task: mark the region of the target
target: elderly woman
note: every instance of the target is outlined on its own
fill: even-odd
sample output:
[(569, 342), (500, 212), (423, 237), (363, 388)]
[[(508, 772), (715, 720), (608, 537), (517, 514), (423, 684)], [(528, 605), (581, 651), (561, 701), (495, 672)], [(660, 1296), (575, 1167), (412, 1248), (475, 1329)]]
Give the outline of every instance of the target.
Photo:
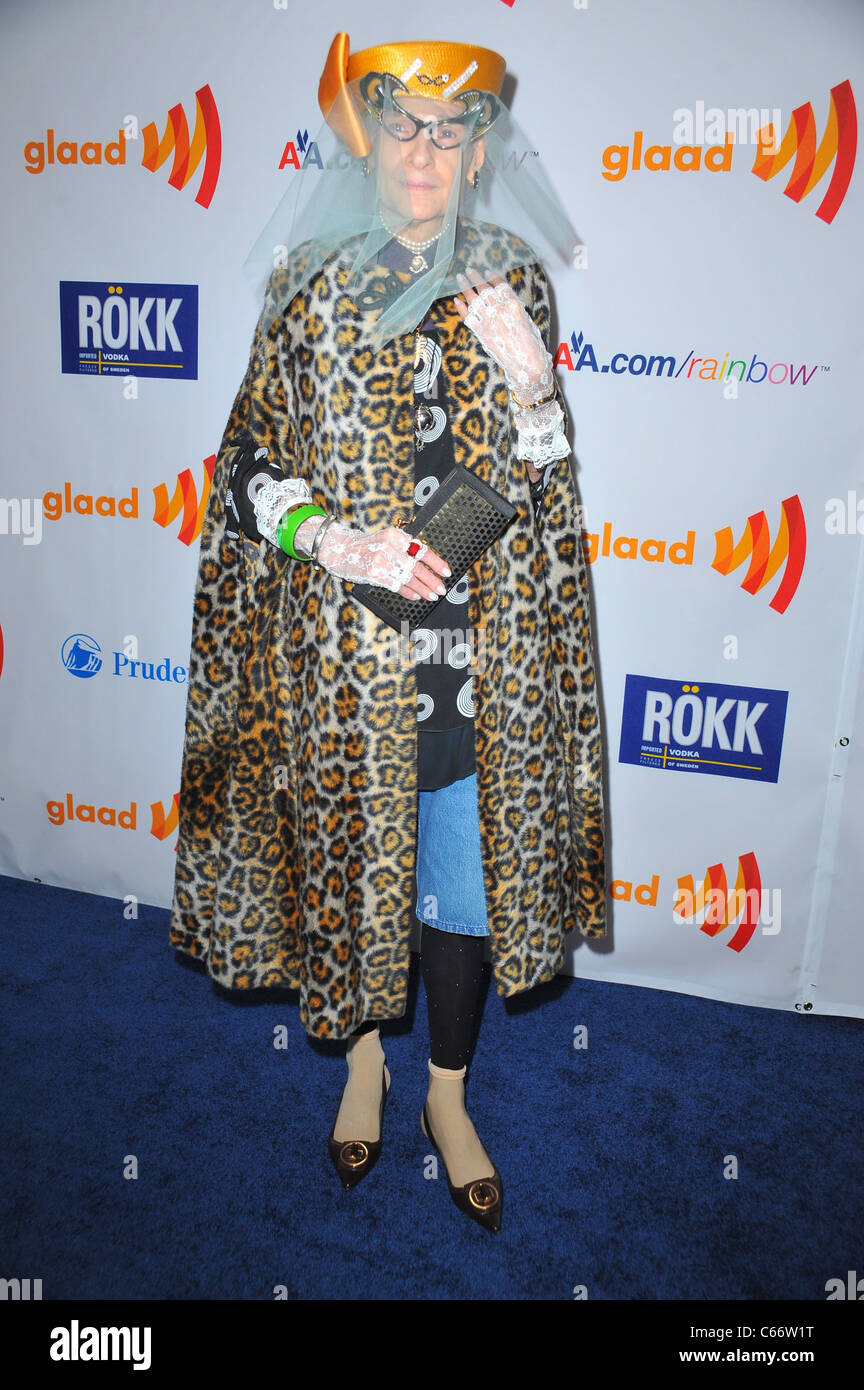
[[(411, 41), (351, 54), (344, 33), (332, 46), (318, 92), (327, 125), (316, 143), (317, 164), (304, 172), (287, 237), (281, 208), (260, 239), (273, 260), (248, 367), (221, 443), (203, 527), (194, 616), (171, 941), (229, 989), (287, 986), (300, 990), (300, 1020), (310, 1036), (346, 1039), (348, 1077), (327, 1147), (344, 1187), (353, 1187), (378, 1161), (389, 1076), (378, 1025), (406, 1010), (412, 911), (417, 909), (430, 1041), (428, 1093), (420, 1125), (445, 1162), (450, 1194), (459, 1209), (491, 1232), (500, 1229), (503, 1183), (465, 1108), (465, 1078), (476, 1041), (478, 1000), (487, 945), (497, 991), (506, 998), (552, 978), (563, 964), (568, 932), (599, 938), (606, 930), (600, 735), (586, 574), (564, 416), (549, 357), (549, 294), (534, 244), (565, 252), (573, 231), (539, 170), (509, 158), (518, 132), (498, 98), (506, 65), (500, 55), (469, 45)], [(516, 506), (516, 520), (460, 577), (405, 518), (431, 497), (456, 464), (467, 468)], [(434, 604), (406, 656), (391, 627), (351, 592), (357, 583)], [(485, 190), (489, 213), (474, 217)]]

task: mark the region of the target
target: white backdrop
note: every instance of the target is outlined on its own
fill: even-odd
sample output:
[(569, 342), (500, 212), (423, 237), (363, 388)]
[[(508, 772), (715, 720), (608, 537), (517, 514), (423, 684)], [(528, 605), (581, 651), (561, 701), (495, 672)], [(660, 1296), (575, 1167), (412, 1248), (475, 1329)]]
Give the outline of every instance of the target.
[[(475, 41), (503, 52), (516, 82), (512, 111), (531, 136), (587, 247), (586, 265), (556, 279), (560, 379), (569, 404), (591, 577), (608, 761), (610, 937), (602, 945), (574, 943), (572, 973), (779, 1008), (864, 1015), (864, 950), (858, 930), (864, 762), (855, 742), (863, 721), (864, 573), (855, 507), (864, 497), (860, 408), (862, 180), (855, 168), (855, 95), (863, 91), (864, 7), (855, 0), (669, 0), (650, 6), (639, 0), (438, 0), (421, 36)], [(296, 170), (278, 167), (287, 143), (318, 127), (317, 80), (333, 34), (346, 28), (353, 48), (417, 36), (403, 2), (372, 0), (358, 12), (344, 1), (160, 0), (145, 6), (41, 0), (2, 7), (5, 362), (0, 527), (0, 873), (169, 906), (198, 532), (163, 507), (185, 485), (193, 515), (246, 363), (257, 311), (241, 263)], [(183, 348), (159, 376), (136, 364), (61, 372), (60, 283), (78, 295), (139, 301), (140, 360), (158, 361), (158, 299)], [(784, 168), (757, 178), (755, 132), (739, 127), (724, 169), (705, 168), (705, 147), (724, 143), (698, 124), (701, 112), (774, 111)], [(179, 104), (194, 131), (197, 92), (212, 96), (205, 153), (185, 184), (167, 155), (160, 168), (144, 167), (148, 123), (159, 140)], [(698, 890), (726, 881), (728, 914), (741, 863), (757, 922), (704, 929)], [(678, 153), (682, 111), (693, 113), (699, 169), (645, 168)], [(662, 712), (684, 697), (685, 721), (642, 727), (648, 704)], [(691, 714), (730, 711), (706, 743)], [(197, 376), (190, 375), (192, 324), (192, 286), (198, 290)], [(697, 897), (683, 921), (672, 909), (689, 876)], [(69, 361), (78, 362), (75, 313), (65, 330)], [(831, 220), (815, 215), (831, 185), (838, 205)], [(852, 521), (838, 532), (830, 502), (837, 498)], [(786, 498), (792, 525), (788, 545), (780, 523)], [(737, 716), (757, 737), (734, 739)], [(724, 535), (736, 563), (722, 573)]]

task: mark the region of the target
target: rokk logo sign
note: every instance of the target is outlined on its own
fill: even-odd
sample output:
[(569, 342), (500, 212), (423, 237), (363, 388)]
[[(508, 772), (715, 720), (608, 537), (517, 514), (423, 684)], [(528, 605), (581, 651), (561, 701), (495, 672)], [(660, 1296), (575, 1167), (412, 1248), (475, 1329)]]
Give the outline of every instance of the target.
[[(221, 127), (215, 100), (208, 84), (195, 92), (196, 105), (194, 129), (190, 140), (188, 121), (183, 106), (179, 103), (169, 110), (161, 139), (156, 123), (151, 121), (141, 130), (144, 146), (141, 162), (143, 167), (152, 172), (158, 171), (169, 157), (173, 156), (168, 183), (179, 191), (186, 188), (203, 160), (203, 168), (195, 202), (208, 209), (217, 186), (221, 165)], [(138, 139), (138, 122), (135, 116), (127, 116), (118, 131), (116, 140), (86, 140), (82, 142), (58, 138), (54, 128), (47, 128), (45, 139), (28, 141), (24, 147), (25, 168), (34, 176), (43, 173), (47, 166), (67, 166), (126, 165), (127, 143)]]
[(60, 282), (61, 355), (63, 373), (108, 376), (165, 377), (172, 379), (198, 379), (198, 287), (194, 285), (166, 285), (129, 282)]
[(708, 682), (684, 683), (666, 678), (627, 674), (625, 683), (619, 761), (662, 770), (719, 775), (749, 780), (778, 782), (788, 696), (787, 691)]

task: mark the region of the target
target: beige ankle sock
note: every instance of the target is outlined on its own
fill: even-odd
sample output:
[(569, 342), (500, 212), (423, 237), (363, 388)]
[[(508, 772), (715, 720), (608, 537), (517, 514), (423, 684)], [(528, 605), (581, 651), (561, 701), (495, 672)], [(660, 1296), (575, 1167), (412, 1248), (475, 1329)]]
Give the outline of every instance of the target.
[(333, 1137), (339, 1142), (354, 1139), (376, 1142), (380, 1137), (379, 1123), (383, 1066), (385, 1055), (380, 1040), (380, 1032), (377, 1028), (369, 1033), (349, 1039), (346, 1054), (349, 1075), (344, 1089)]
[(463, 1186), (474, 1179), (493, 1176), (494, 1166), (480, 1141), (464, 1104), (464, 1079), (467, 1067), (453, 1072), (436, 1066), (429, 1060), (430, 1079), (426, 1107), (433, 1134), (443, 1156), (451, 1182), (455, 1186)]

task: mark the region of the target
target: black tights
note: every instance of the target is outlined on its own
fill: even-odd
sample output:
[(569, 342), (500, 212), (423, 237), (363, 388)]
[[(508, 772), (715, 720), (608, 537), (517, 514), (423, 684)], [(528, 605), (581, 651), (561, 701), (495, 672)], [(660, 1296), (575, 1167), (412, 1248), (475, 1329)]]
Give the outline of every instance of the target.
[[(448, 932), (423, 922), (421, 939), (421, 972), (427, 999), (431, 1062), (447, 1070), (459, 1070), (469, 1063), (473, 1049), (484, 954), (484, 938)], [(353, 1036), (361, 1035), (378, 1027), (377, 1020), (369, 1020), (354, 1032)]]

